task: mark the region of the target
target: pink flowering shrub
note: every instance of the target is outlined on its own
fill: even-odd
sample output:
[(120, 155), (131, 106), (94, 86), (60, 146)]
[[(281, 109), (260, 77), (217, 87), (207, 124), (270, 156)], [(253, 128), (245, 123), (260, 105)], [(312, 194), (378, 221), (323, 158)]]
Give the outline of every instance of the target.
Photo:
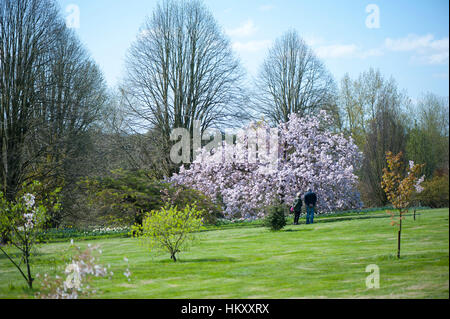
[(361, 164), (362, 154), (351, 138), (328, 131), (332, 119), (322, 110), (317, 116), (300, 117), (292, 113), (289, 121), (271, 129), (266, 122), (252, 123), (238, 134), (236, 144), (223, 142), (220, 148), (209, 151), (202, 149), (188, 169), (181, 167), (180, 172), (172, 176), (171, 181), (176, 184), (181, 184), (198, 190), (224, 205), (226, 218), (263, 218), (266, 214), (265, 208), (276, 199), (281, 199), (288, 204), (293, 201), (296, 193), (300, 192), (304, 193), (310, 188), (314, 190), (318, 197), (318, 212), (326, 212), (342, 209), (357, 208), (362, 206), (359, 195), (356, 189), (357, 177), (354, 172)]

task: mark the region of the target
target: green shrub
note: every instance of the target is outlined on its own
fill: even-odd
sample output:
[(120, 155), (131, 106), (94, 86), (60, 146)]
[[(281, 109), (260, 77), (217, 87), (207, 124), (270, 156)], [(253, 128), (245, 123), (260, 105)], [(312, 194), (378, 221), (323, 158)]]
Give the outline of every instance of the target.
[(176, 254), (188, 248), (189, 244), (193, 242), (194, 238), (193, 232), (199, 231), (203, 224), (202, 215), (205, 213), (201, 210), (198, 210), (195, 204), (191, 205), (186, 205), (183, 209), (179, 209), (175, 206), (171, 206), (167, 205), (159, 210), (155, 210), (146, 214), (143, 220), (142, 226), (138, 225), (134, 225), (134, 235), (140, 238), (142, 242), (147, 245), (151, 251), (166, 251), (170, 253), (170, 258), (175, 262), (177, 261)]
[(421, 185), (424, 189), (423, 191), (415, 196), (415, 202), (419, 202), (423, 206), (427, 206), (433, 208), (440, 208), (449, 206), (449, 175), (443, 175), (441, 176), (435, 176), (430, 180), (424, 181)]
[(286, 217), (284, 211), (284, 206), (278, 203), (271, 205), (267, 209), (268, 213), (264, 223), (265, 226), (270, 228), (271, 230), (276, 231), (281, 230), (285, 225), (286, 227)]

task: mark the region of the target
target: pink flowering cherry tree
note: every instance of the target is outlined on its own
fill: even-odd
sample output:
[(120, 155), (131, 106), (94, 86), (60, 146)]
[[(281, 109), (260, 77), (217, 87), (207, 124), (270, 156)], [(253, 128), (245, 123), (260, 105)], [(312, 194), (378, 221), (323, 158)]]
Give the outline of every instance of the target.
[(342, 134), (334, 133), (328, 129), (331, 125), (331, 118), (323, 111), (316, 116), (300, 117), (292, 113), (289, 121), (271, 129), (266, 122), (251, 123), (237, 134), (237, 141), (233, 144), (223, 141), (220, 147), (212, 150), (201, 149), (189, 168), (181, 167), (179, 173), (172, 176), (171, 181), (177, 184), (182, 184), (199, 190), (224, 205), (226, 218), (260, 219), (265, 216), (265, 208), (276, 199), (291, 203), (298, 192), (304, 193), (311, 187), (318, 195), (318, 212), (327, 212), (340, 209), (357, 208), (363, 205), (355, 188), (358, 179), (354, 172), (360, 165), (362, 155), (351, 138), (346, 138)]

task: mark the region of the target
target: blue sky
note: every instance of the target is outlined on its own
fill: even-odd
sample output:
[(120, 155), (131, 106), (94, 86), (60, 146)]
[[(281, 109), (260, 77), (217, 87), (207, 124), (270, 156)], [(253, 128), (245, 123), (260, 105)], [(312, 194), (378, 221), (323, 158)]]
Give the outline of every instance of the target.
[[(443, 96), (449, 96), (449, 2), (441, 0), (394, 0), (372, 0), (368, 1), (354, 0), (277, 0), (204, 0), (205, 4), (212, 12), (218, 23), (229, 37), (235, 50), (250, 77), (255, 76), (269, 48), (275, 39), (291, 28), (296, 29), (303, 38), (315, 51), (338, 83), (346, 72), (355, 77), (372, 67), (379, 70), (387, 77), (393, 76), (401, 89), (405, 90), (414, 100), (427, 91)], [(156, 4), (156, 0), (59, 0), (63, 15), (73, 18), (76, 13), (70, 5), (75, 5), (79, 12), (79, 25), (75, 22), (75, 29), (81, 40), (101, 68), (109, 85), (113, 87), (119, 83), (124, 71), (124, 57), (131, 44), (135, 39), (146, 17), (151, 14)]]

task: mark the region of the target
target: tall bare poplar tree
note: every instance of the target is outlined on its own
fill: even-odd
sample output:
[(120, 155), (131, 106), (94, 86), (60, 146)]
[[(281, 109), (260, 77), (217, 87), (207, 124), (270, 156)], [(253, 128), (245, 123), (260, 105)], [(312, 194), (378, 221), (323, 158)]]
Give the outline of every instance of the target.
[(242, 72), (238, 61), (234, 56), (229, 42), (211, 14), (199, 0), (185, 1), (166, 0), (158, 4), (151, 17), (146, 20), (137, 39), (131, 48), (126, 60), (127, 74), (122, 91), (133, 128), (147, 133), (141, 136), (150, 141), (156, 152), (161, 155), (155, 159), (159, 163), (165, 162), (161, 169), (170, 171), (169, 151), (171, 144), (169, 139), (172, 128), (185, 128), (193, 132), (195, 119), (201, 122), (201, 131), (214, 126), (228, 125), (234, 120), (240, 117), (241, 109), (237, 107), (242, 100)]
[(256, 82), (257, 91), (254, 100), (256, 109), (264, 114), (268, 119), (274, 123), (286, 122), (289, 118), (289, 114), (294, 113), (305, 115), (323, 109), (334, 109), (335, 84), (331, 76), (322, 63), (300, 37), (296, 31), (292, 30), (287, 32), (275, 41), (274, 45), (269, 51), (258, 76)]

